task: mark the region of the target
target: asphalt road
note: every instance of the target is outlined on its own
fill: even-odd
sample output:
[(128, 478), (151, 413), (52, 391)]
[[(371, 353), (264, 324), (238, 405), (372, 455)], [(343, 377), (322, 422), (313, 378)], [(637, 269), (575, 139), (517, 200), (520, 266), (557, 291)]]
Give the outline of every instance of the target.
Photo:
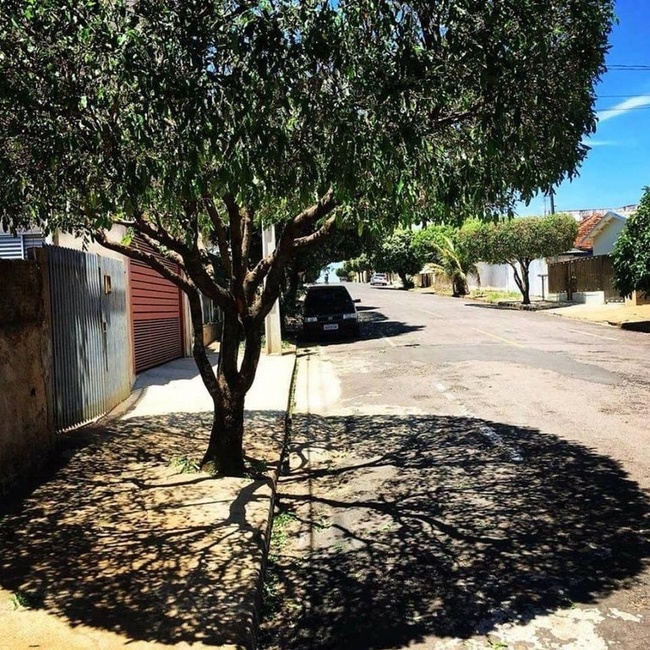
[[(547, 313), (496, 309), (484, 303), (473, 303), (441, 296), (349, 284), (350, 291), (359, 302), (363, 340), (353, 344), (354, 358), (361, 365), (372, 359), (373, 373), (356, 373), (350, 385), (343, 388), (342, 397), (368, 405), (387, 402), (403, 408), (417, 408), (430, 413), (449, 412), (441, 405), (446, 401), (456, 402), (476, 417), (515, 426), (533, 428), (583, 443), (621, 462), (632, 478), (648, 489), (650, 483), (650, 335), (566, 319)], [(327, 345), (327, 355), (334, 360), (353, 354), (347, 345)]]
[(362, 318), (360, 341), (327, 341), (300, 349), (290, 473), (281, 480), (270, 562), (264, 644), (266, 648), (540, 648), (650, 648), (649, 530), (650, 436), (648, 395), (650, 335), (569, 320), (544, 313), (501, 310), (450, 298), (349, 284)]

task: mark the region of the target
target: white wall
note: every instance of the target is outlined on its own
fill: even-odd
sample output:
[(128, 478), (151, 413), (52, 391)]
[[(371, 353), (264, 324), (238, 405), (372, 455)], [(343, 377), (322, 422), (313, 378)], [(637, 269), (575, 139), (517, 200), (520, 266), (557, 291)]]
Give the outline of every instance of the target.
[[(122, 260), (128, 266), (128, 258), (117, 252), (108, 249), (95, 242), (88, 240), (85, 244), (83, 239), (72, 234), (68, 233), (57, 232), (53, 238), (53, 243), (58, 246), (79, 250), (82, 250), (102, 256)], [(117, 243), (121, 242), (126, 233), (126, 228), (119, 225), (113, 225), (111, 230), (106, 234), (108, 239)]]
[[(514, 272), (511, 266), (506, 264), (500, 265), (493, 265), (480, 262), (478, 265), (481, 287), (516, 292), (520, 292), (514, 279)], [(538, 276), (541, 274), (548, 275), (548, 268), (545, 259), (536, 259), (531, 263), (529, 276), (530, 282), (530, 296), (542, 296), (542, 279)], [(548, 278), (544, 278), (544, 293), (548, 294)], [(477, 283), (473, 276), (470, 280), (470, 287), (477, 288)]]
[(613, 250), (614, 244), (619, 235), (625, 227), (626, 223), (618, 219), (612, 218), (594, 238), (593, 249), (593, 256), (610, 254)]

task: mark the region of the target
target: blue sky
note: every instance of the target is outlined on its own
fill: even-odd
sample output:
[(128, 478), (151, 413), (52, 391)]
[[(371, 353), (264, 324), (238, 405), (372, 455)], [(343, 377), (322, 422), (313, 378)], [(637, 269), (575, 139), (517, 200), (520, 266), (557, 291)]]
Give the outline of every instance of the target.
[[(596, 104), (599, 120), (597, 131), (587, 142), (592, 148), (580, 169), (578, 177), (571, 182), (566, 181), (557, 188), (555, 198), (555, 211), (601, 208), (614, 208), (638, 202), (645, 186), (650, 186), (650, 0), (616, 0), (616, 11), (618, 18), (610, 36), (610, 49), (606, 61), (607, 66), (647, 66), (646, 70), (609, 69), (603, 76), (596, 89), (598, 97)], [(532, 200), (529, 206), (519, 206), (517, 212), (521, 215), (541, 215), (551, 210), (548, 201), (540, 196)]]

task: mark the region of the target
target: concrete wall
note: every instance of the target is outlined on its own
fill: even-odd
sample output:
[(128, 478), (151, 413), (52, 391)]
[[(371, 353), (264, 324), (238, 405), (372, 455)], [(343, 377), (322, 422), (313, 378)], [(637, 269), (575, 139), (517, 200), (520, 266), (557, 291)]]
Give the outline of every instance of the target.
[(646, 295), (641, 292), (634, 291), (631, 296), (625, 296), (625, 304), (629, 306), (637, 306), (646, 305), (650, 304), (650, 295)]
[(597, 235), (594, 239), (593, 246), (593, 256), (610, 254), (613, 250), (614, 244), (620, 234), (627, 224), (619, 219), (612, 218)]
[[(479, 273), (481, 287), (513, 292), (519, 292), (514, 277), (514, 272), (511, 266), (507, 264), (498, 265), (488, 264), (482, 262), (477, 265)], [(530, 290), (530, 296), (542, 296), (542, 279), (540, 275), (548, 276), (548, 267), (545, 259), (537, 259), (532, 261), (529, 272)], [(475, 278), (470, 278), (470, 288), (478, 288), (478, 283)], [(544, 294), (546, 294), (548, 287), (547, 276), (544, 279)]]
[(47, 331), (41, 271), (35, 262), (19, 260), (0, 260), (0, 378), (0, 493), (10, 483), (19, 477), (24, 476), (46, 458), (53, 445), (54, 437), (48, 405), (47, 393), (51, 363), (51, 348)]
[(606, 301), (605, 300), (605, 295), (603, 291), (586, 291), (582, 292), (573, 292), (573, 301), (579, 303), (589, 304), (604, 305)]

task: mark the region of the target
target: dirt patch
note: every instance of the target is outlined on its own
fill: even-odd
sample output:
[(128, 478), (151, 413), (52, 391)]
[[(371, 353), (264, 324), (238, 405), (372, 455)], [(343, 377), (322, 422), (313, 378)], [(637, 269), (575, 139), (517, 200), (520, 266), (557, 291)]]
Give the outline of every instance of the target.
[(55, 466), (2, 506), (0, 521), (0, 647), (101, 648), (170, 646), (179, 644), (251, 646), (255, 628), (256, 607), (273, 484), (276, 478), (284, 435), (284, 412), (248, 412), (246, 443), (251, 474), (243, 479), (217, 479), (191, 469), (205, 446), (211, 417), (205, 413), (180, 413), (116, 421), (103, 428), (87, 429), (64, 438)]

